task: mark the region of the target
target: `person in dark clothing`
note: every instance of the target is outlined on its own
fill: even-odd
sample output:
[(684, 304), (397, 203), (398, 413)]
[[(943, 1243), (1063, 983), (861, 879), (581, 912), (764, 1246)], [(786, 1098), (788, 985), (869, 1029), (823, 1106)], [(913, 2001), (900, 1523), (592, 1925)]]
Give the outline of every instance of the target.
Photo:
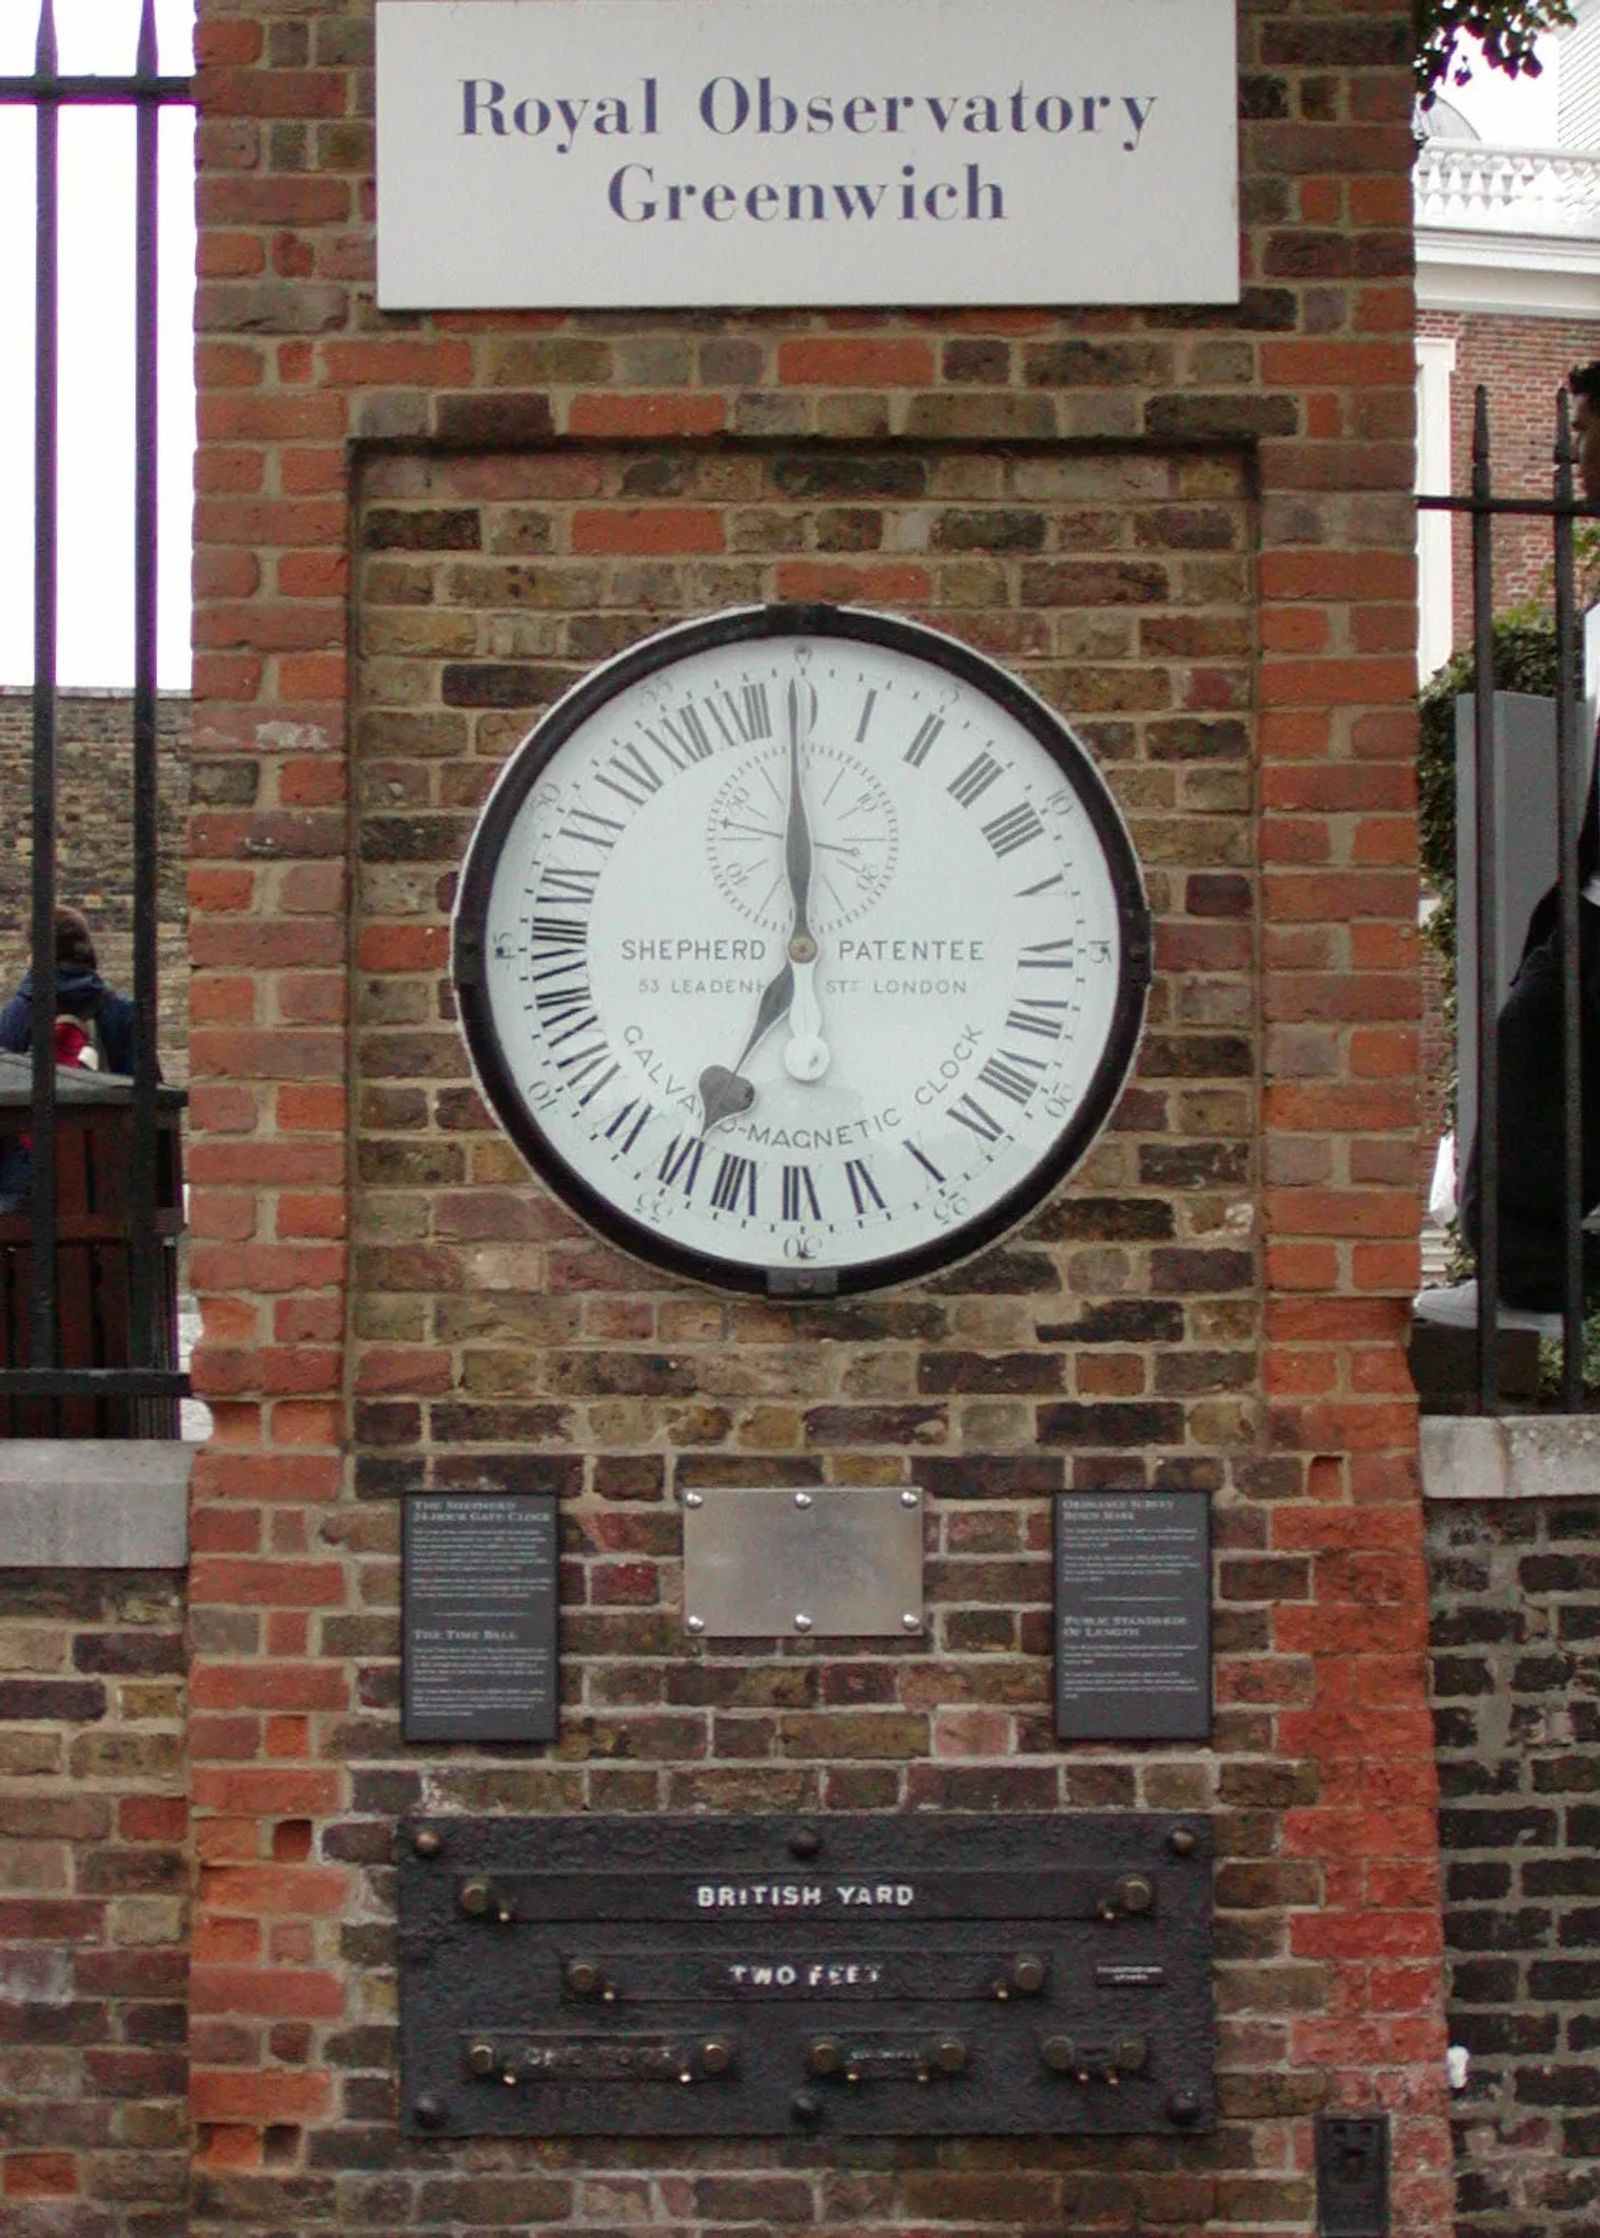
[[(1497, 1021), (1499, 1099), (1498, 1218), (1500, 1325), (1560, 1334), (1564, 1288), (1564, 1130), (1562, 1022), (1563, 965), (1559, 925), (1559, 884), (1551, 885), (1531, 914), (1520, 962)], [(1582, 1202), (1585, 1213), (1600, 1203), (1600, 759), (1597, 753), (1578, 838)], [(1579, 475), (1586, 499), (1600, 503), (1600, 360), (1574, 370), (1569, 378)], [(1479, 1316), (1476, 1279), (1419, 1294), (1413, 1305), (1418, 1318), (1445, 1326), (1475, 1327)], [(1460, 1197), (1463, 1232), (1476, 1253), (1482, 1236), (1483, 1188), (1479, 1143), (1473, 1141)], [(1600, 1239), (1584, 1235), (1584, 1283), (1591, 1296), (1600, 1284)]]
[[(58, 1063), (85, 1065), (110, 1073), (131, 1075), (134, 1066), (135, 1008), (131, 1000), (111, 990), (99, 974), (96, 953), (87, 921), (79, 910), (63, 905), (55, 910), (56, 1010), (52, 1024)], [(32, 1050), (35, 1028), (33, 975), (30, 969), (0, 1012), (0, 1050), (21, 1055)], [(20, 1210), (25, 1206), (32, 1173), (27, 1137), (10, 1137), (0, 1144), (0, 1211)]]
[[(87, 921), (80, 911), (62, 904), (55, 910), (56, 1018), (77, 1020), (87, 1028), (89, 1044), (97, 1049), (100, 1069), (126, 1076), (133, 1072), (135, 1012), (131, 999), (113, 992), (99, 974), (95, 948)], [(32, 1050), (34, 1029), (33, 975), (30, 969), (0, 1013), (0, 1050), (21, 1054)]]

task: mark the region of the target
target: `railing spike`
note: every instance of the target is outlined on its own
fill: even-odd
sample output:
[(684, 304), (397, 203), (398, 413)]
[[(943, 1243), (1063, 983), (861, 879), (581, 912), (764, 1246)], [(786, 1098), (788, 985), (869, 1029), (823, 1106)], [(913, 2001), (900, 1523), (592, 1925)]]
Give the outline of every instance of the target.
[(35, 55), (36, 73), (44, 78), (56, 76), (58, 68), (58, 49), (53, 0), (41, 0)]
[(159, 66), (159, 54), (156, 21), (155, 0), (142, 0), (142, 6), (136, 55), (136, 74), (143, 76), (156, 76)]
[[(1557, 432), (1553, 457), (1557, 470), (1571, 469), (1575, 462), (1575, 453), (1572, 441), (1571, 418), (1568, 391), (1563, 387), (1557, 395)], [(1571, 493), (1570, 487), (1564, 494), (1570, 499)]]

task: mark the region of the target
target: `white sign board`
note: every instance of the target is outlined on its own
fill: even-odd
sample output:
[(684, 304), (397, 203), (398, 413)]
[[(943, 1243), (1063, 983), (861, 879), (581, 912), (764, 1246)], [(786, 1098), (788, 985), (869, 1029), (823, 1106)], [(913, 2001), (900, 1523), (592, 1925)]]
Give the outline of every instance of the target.
[(1235, 0), (377, 0), (378, 303), (384, 308), (1220, 303), (1238, 300)]

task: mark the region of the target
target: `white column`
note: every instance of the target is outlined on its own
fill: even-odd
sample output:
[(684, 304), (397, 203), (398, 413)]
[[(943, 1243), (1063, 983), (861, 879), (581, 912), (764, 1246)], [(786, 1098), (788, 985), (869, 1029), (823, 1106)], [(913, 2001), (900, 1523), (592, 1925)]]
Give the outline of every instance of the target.
[[(1433, 495), (1451, 494), (1451, 414), (1450, 381), (1455, 367), (1457, 347), (1454, 337), (1417, 337), (1417, 491)], [(1418, 515), (1418, 679), (1424, 683), (1453, 651), (1453, 600), (1452, 515), (1425, 510)]]

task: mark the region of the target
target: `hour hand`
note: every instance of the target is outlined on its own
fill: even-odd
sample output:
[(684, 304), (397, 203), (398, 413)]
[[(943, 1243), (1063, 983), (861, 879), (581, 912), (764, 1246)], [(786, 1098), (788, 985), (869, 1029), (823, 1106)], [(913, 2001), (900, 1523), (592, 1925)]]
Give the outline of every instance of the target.
[(755, 1097), (752, 1084), (742, 1076), (741, 1068), (759, 1043), (789, 1011), (794, 995), (794, 972), (787, 961), (762, 992), (753, 1026), (733, 1068), (713, 1065), (702, 1071), (698, 1084), (702, 1108), (702, 1134), (709, 1133), (722, 1119), (746, 1110)]

